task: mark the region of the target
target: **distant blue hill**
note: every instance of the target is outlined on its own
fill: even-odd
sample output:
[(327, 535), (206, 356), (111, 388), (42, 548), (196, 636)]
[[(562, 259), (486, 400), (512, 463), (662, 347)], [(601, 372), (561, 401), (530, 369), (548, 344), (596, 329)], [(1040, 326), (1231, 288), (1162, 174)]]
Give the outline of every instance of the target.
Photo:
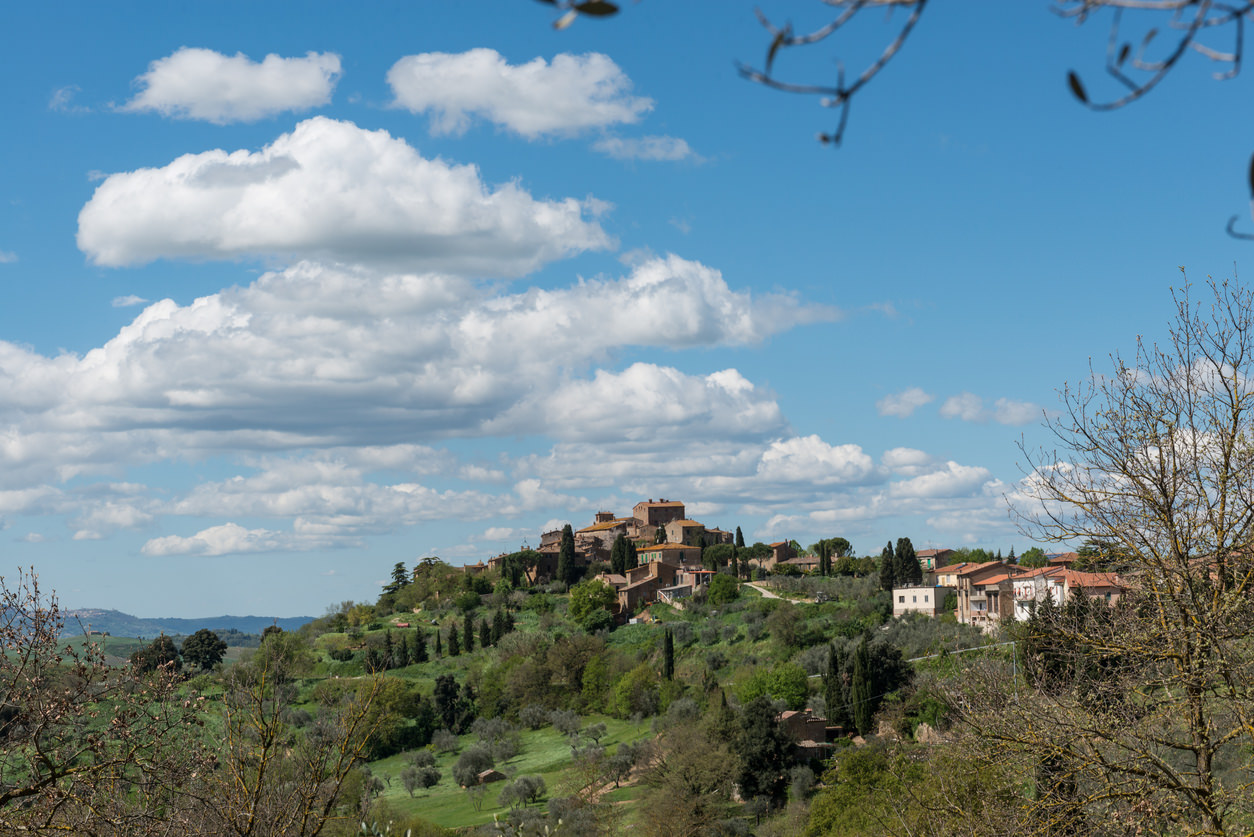
[(76, 635), (87, 629), (107, 633), (114, 636), (150, 638), (161, 634), (174, 635), (189, 635), (202, 628), (213, 630), (236, 630), (240, 632), (257, 634), (274, 624), (286, 631), (296, 630), (316, 617), (300, 617), (280, 618), (257, 616), (222, 616), (199, 618), (142, 618), (114, 610), (96, 609), (65, 610), (65, 635)]

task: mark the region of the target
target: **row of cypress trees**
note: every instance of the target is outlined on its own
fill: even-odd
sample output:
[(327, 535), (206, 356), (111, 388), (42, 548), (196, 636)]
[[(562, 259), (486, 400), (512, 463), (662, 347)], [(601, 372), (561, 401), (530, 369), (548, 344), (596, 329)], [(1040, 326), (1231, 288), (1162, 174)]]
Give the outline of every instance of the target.
[(896, 586), (916, 585), (921, 584), (923, 575), (922, 568), (910, 538), (898, 538), (895, 550), (891, 541), (887, 543), (881, 554), (879, 567), (881, 589), (890, 591)]

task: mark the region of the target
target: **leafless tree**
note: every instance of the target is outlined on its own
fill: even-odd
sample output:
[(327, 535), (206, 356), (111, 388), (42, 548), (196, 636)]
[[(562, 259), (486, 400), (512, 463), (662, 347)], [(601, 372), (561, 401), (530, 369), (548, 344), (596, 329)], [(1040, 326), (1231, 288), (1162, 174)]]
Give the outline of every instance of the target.
[[(1019, 833), (1154, 834), (1246, 834), (1251, 815), (1250, 772), (1254, 765), (1254, 451), (1254, 294), (1233, 284), (1211, 283), (1198, 300), (1187, 286), (1177, 294), (1175, 322), (1165, 346), (1139, 345), (1134, 358), (1113, 357), (1114, 370), (1062, 390), (1062, 415), (1048, 422), (1057, 446), (1051, 450), (1025, 451), (1031, 468), (1017, 511), (1026, 530), (1041, 538), (1075, 543), (1090, 538), (1117, 545), (1129, 569), (1130, 592), (1115, 608), (1078, 599), (1060, 611), (1048, 607), (1022, 634), (1024, 659), (1007, 658), (971, 673), (956, 702), (986, 757), (1020, 765), (1034, 790), (1024, 798)], [(1014, 676), (1021, 661), (1028, 677)]]

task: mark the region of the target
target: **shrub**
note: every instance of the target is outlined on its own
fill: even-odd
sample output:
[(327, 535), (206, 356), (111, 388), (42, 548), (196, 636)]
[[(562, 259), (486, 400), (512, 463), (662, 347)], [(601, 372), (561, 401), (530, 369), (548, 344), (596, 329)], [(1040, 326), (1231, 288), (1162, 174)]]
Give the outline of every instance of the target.
[(537, 704), (530, 704), (520, 709), (519, 716), (521, 723), (529, 729), (534, 730), (540, 729), (550, 722), (550, 711)]
[(452, 769), (452, 774), (455, 781), (464, 788), (478, 783), (478, 774), (493, 767), (495, 762), (490, 749), (485, 746), (476, 744), (466, 749), (459, 757)]
[(457, 752), (460, 748), (460, 741), (459, 737), (448, 729), (440, 729), (435, 732), (432, 737), (432, 744), (437, 751), (445, 753)]
[(512, 807), (524, 806), (533, 802), (537, 802), (543, 797), (547, 790), (545, 782), (542, 776), (522, 776), (506, 785), (502, 790), (498, 800), (500, 804)]

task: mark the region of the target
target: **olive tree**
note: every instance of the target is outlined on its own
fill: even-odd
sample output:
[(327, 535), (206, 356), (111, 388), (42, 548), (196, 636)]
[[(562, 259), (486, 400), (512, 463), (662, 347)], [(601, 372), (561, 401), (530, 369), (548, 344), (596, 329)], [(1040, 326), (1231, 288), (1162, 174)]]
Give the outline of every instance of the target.
[(0, 777), (0, 834), (89, 834), (111, 837), (187, 832), (199, 818), (184, 793), (211, 761), (201, 741), (199, 707), (179, 694), (177, 674), (167, 665), (138, 678), (136, 672), (107, 665), (102, 649), (87, 637), (66, 636), (66, 623), (55, 597), (42, 594), (34, 572), (0, 579)]

